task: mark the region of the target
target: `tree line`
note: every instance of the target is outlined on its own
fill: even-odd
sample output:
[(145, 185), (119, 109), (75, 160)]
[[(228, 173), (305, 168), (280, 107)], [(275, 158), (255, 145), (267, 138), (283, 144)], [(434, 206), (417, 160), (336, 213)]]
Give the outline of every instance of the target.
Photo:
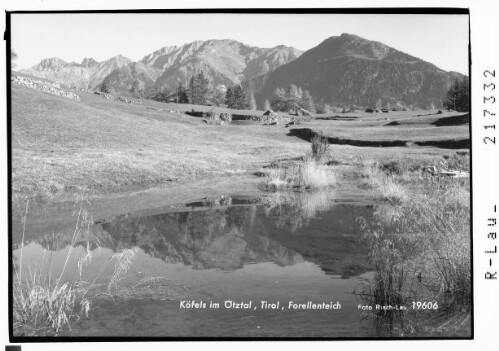
[(301, 109), (305, 110), (309, 112), (316, 113), (316, 106), (312, 97), (308, 90), (302, 90), (302, 88), (292, 84), (285, 90), (280, 87), (276, 88), (273, 99), (270, 103), (266, 99), (264, 110), (267, 106), (276, 111), (291, 112), (297, 113)]
[[(129, 91), (133, 97), (146, 98), (162, 102), (172, 102), (182, 104), (190, 104), (216, 106), (226, 105), (228, 108), (242, 110), (257, 110), (257, 105), (253, 90), (249, 87), (244, 88), (240, 85), (234, 85), (227, 88), (223, 85), (213, 86), (202, 70), (191, 76), (186, 87), (182, 82), (179, 82), (176, 88), (172, 89), (166, 86), (156, 87), (158, 86), (151, 87), (147, 91), (138, 81), (134, 81)], [(264, 111), (271, 109), (275, 111), (290, 112), (297, 112), (301, 109), (314, 113), (318, 113), (325, 108), (319, 104), (315, 105), (314, 100), (309, 91), (292, 84), (286, 90), (283, 88), (277, 88), (271, 101), (266, 99), (263, 106)], [(114, 89), (108, 87), (104, 81), (99, 89), (104, 92), (114, 93)]]
[(174, 92), (167, 87), (162, 87), (157, 91), (153, 92), (150, 97), (151, 99), (162, 102), (173, 102), (183, 104), (189, 104), (217, 106), (227, 105), (228, 108), (237, 109), (245, 109), (256, 110), (257, 106), (253, 91), (249, 90), (244, 90), (241, 85), (237, 85), (227, 88), (223, 85), (213, 86), (202, 70), (189, 78), (187, 87), (180, 82)]
[(469, 111), (470, 106), (469, 105), (470, 92), (469, 81), (469, 77), (465, 76), (461, 79), (456, 78), (454, 82), (448, 91), (444, 100), (443, 105), (445, 109), (451, 109), (460, 112), (465, 112)]

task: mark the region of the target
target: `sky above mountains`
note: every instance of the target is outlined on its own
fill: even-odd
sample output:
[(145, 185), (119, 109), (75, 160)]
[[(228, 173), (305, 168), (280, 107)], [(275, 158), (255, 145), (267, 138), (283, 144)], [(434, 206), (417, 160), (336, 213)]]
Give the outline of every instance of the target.
[(197, 40), (220, 39), (235, 39), (248, 45), (267, 48), (282, 45), (291, 46), (304, 51), (316, 46), (329, 37), (349, 33), (380, 42), (432, 63), (445, 70), (468, 74), (468, 15), (403, 15), (323, 14), (12, 14), (12, 47), (18, 54), (17, 69), (28, 68), (48, 57), (58, 57), (66, 61), (81, 62), (86, 56), (101, 61), (117, 55), (122, 55), (136, 61), (164, 46), (181, 45)]

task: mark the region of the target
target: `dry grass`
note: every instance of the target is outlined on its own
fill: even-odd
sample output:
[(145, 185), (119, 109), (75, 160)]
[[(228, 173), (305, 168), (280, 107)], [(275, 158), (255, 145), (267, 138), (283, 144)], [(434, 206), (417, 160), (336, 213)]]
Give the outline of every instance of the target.
[(333, 167), (320, 164), (315, 161), (305, 161), (291, 164), (286, 167), (277, 167), (270, 170), (263, 184), (263, 188), (269, 190), (296, 189), (321, 189), (337, 185), (336, 184), (336, 176)]
[[(104, 267), (100, 270), (96, 278), (91, 282), (87, 282), (82, 279), (82, 275), (84, 268), (90, 260), (91, 254), (88, 250), (86, 256), (78, 258), (77, 265), (79, 274), (65, 277), (61, 280), (52, 281), (50, 274), (50, 266), (43, 267), (46, 259), (42, 259), (41, 268), (33, 270), (29, 268), (28, 272), (14, 281), (14, 302), (13, 306), (14, 320), (14, 333), (17, 335), (30, 336), (59, 335), (67, 330), (72, 330), (72, 325), (78, 321), (84, 316), (88, 317), (92, 305), (105, 294), (113, 298), (124, 296), (128, 289), (122, 287), (118, 284), (130, 266), (133, 258), (131, 251), (134, 255), (137, 249), (120, 252), (114, 255), (104, 266), (115, 260), (115, 270), (110, 281), (107, 285), (107, 290), (104, 294), (102, 283), (97, 285), (96, 281)], [(60, 276), (69, 274), (65, 266)], [(68, 260), (71, 256), (71, 247), (67, 255)]]
[(323, 162), (328, 156), (328, 150), (330, 145), (328, 139), (321, 134), (317, 134), (313, 136), (311, 140), (311, 144), (312, 158), (318, 162)]
[[(12, 123), (13, 187), (14, 197), (37, 196), (49, 200), (69, 197), (74, 193), (87, 189), (90, 193), (112, 193), (217, 177), (238, 176), (257, 170), (263, 164), (282, 158), (296, 157), (305, 154), (311, 143), (287, 135), (290, 128), (272, 127), (257, 125), (226, 125), (222, 127), (204, 124), (201, 118), (191, 117), (182, 113), (169, 113), (170, 109), (188, 111), (192, 109), (209, 111), (212, 107), (166, 104), (145, 100), (143, 105), (124, 104), (118, 101), (109, 101), (93, 94), (81, 93), (81, 103), (15, 85), (12, 88)], [(361, 122), (312, 120), (304, 123), (309, 127), (330, 136), (369, 140), (380, 134), (372, 129), (380, 127), (389, 132), (386, 139), (403, 139), (411, 135), (420, 135), (409, 128), (395, 127), (381, 127), (387, 121), (372, 121), (372, 115)], [(448, 150), (404, 148), (361, 148), (335, 145), (335, 157), (340, 161), (359, 157), (374, 158), (400, 158), (401, 152), (405, 157), (434, 162), (441, 158), (442, 153), (451, 154)], [(458, 135), (449, 127), (430, 127), (442, 138)], [(452, 126), (461, 129), (467, 133), (467, 126)], [(418, 112), (404, 113), (411, 117)], [(217, 112), (225, 109), (212, 108)]]
[(125, 249), (120, 252), (114, 254), (110, 259), (115, 260), (115, 264), (114, 271), (108, 284), (107, 289), (110, 294), (118, 289), (119, 282), (125, 278), (125, 274), (130, 268), (132, 264), (133, 259), (139, 249), (137, 246), (131, 249)]
[[(396, 329), (390, 331), (396, 334), (417, 333), (427, 329), (426, 323), (430, 323), (444, 335), (454, 335), (456, 326), (461, 326), (460, 333), (469, 333), (469, 324), (464, 322), (471, 309), (471, 283), (470, 208), (469, 181), (441, 178), (422, 178), (415, 175), (412, 180), (412, 188), (404, 187), (405, 201), (387, 202), (378, 206), (375, 215), (375, 221), (367, 223), (361, 219), (364, 231), (364, 239), (370, 248), (369, 263), (374, 273), (373, 278), (364, 282), (361, 294), (368, 302), (383, 304), (403, 304), (411, 306), (411, 301), (429, 301), (438, 303), (438, 310), (428, 311), (412, 311), (402, 314), (397, 311), (378, 311), (381, 323)], [(378, 186), (375, 191), (385, 198), (386, 187)], [(377, 177), (379, 172), (373, 171)]]
[[(86, 255), (78, 260), (77, 267), (77, 272), (68, 279), (67, 265), (77, 240), (81, 233), (90, 223), (86, 210), (81, 206), (77, 211), (76, 224), (72, 239), (65, 261), (60, 274), (56, 279), (52, 279), (51, 275), (44, 270), (49, 271), (50, 267), (44, 267), (45, 262), (44, 258), (38, 267), (26, 269), (23, 265), (24, 231), (23, 235), (19, 265), (19, 269), (15, 269), (13, 313), (14, 317), (14, 330), (15, 334), (30, 336), (31, 335), (45, 335), (58, 334), (66, 327), (71, 329), (71, 323), (79, 319), (82, 314), (88, 315), (90, 303), (86, 295), (91, 286), (84, 286), (82, 279), (82, 272), (84, 267), (91, 259), (91, 254), (88, 245)], [(27, 202), (23, 221), (25, 224), (28, 211), (28, 203)]]
[(301, 187), (308, 188), (323, 188), (336, 185), (336, 177), (334, 172), (333, 167), (323, 165), (313, 161), (304, 163), (301, 167), (301, 179), (300, 181)]
[[(35, 266), (23, 267), (24, 235), (24, 227), (20, 254), (19, 263), (14, 265), (15, 273), (13, 296), (13, 316), (14, 334), (21, 336), (32, 336), (59, 335), (67, 330), (71, 330), (74, 323), (84, 316), (88, 316), (93, 301), (104, 294), (113, 297), (117, 294), (122, 297), (126, 294), (127, 289), (120, 286), (120, 282), (130, 268), (134, 257), (139, 248), (125, 249), (109, 258), (99, 270), (92, 281), (88, 282), (83, 279), (85, 267), (91, 262), (92, 254), (88, 242), (83, 254), (78, 256), (74, 251), (79, 239), (92, 221), (83, 205), (84, 201), (81, 201), (80, 206), (75, 210), (76, 223), (71, 242), (69, 246), (64, 263), (58, 276), (52, 277), (51, 259), (44, 254), (40, 262)], [(107, 266), (114, 262), (114, 268), (105, 293), (102, 284), (96, 282)], [(28, 203), (27, 201), (23, 218), (23, 222), (25, 225), (28, 212)], [(154, 287), (151, 283), (147, 285), (150, 293), (154, 293)], [(76, 266), (71, 262), (76, 256)]]
[[(92, 253), (88, 241), (86, 248), (76, 250), (84, 231), (88, 229), (88, 225), (91, 221), (83, 205), (80, 205), (75, 212), (76, 224), (71, 243), (68, 247), (62, 267), (54, 267), (51, 263), (51, 255), (45, 255), (35, 264), (24, 268), (23, 257), (24, 245), (21, 244), (19, 260), (14, 264), (15, 274), (13, 296), (13, 316), (14, 334), (18, 336), (51, 336), (64, 335), (67, 331), (71, 331), (80, 319), (88, 316), (98, 303), (102, 301), (125, 302), (130, 299), (174, 300), (188, 296), (185, 287), (163, 277), (145, 277), (138, 281), (136, 276), (127, 274), (131, 267), (136, 256), (139, 251), (138, 247), (126, 248), (112, 255), (97, 269), (89, 267), (92, 260)], [(22, 222), (26, 224), (27, 206)], [(56, 277), (52, 277), (52, 272), (60, 270)], [(89, 282), (84, 278), (88, 276), (93, 277)]]
[[(12, 86), (12, 119), (13, 193), (20, 198), (37, 195), (48, 200), (62, 197), (66, 198), (84, 189), (92, 193), (110, 193), (210, 178), (245, 174), (250, 170), (255, 170), (264, 162), (270, 162), (281, 155), (294, 156), (302, 154), (307, 147), (307, 143), (298, 139), (287, 137), (284, 128), (266, 128), (259, 125), (245, 126), (224, 125), (223, 127), (202, 123), (204, 119), (181, 114), (149, 109), (144, 106), (126, 104), (83, 93), (81, 102), (72, 101), (18, 86)], [(163, 103), (144, 102), (165, 109), (169, 108)]]
[(471, 249), (470, 226), (470, 198), (469, 189), (450, 179), (437, 181), (433, 184), (429, 185), (427, 191), (411, 196), (411, 201), (404, 206), (404, 213), (412, 215), (413, 220), (406, 224), (409, 230), (420, 234), (422, 238), (421, 246), (424, 254), (420, 258), (420, 266), (431, 265), (427, 275), (428, 287), (431, 292), (438, 296), (441, 303), (441, 309), (454, 309), (457, 305), (467, 309), (471, 303), (471, 280), (470, 261)]
[(367, 176), (367, 184), (373, 189), (375, 194), (388, 201), (397, 202), (404, 202), (407, 198), (406, 188), (396, 181), (396, 176), (387, 174), (381, 170), (378, 164), (374, 162), (365, 162), (363, 168), (363, 173), (366, 178)]

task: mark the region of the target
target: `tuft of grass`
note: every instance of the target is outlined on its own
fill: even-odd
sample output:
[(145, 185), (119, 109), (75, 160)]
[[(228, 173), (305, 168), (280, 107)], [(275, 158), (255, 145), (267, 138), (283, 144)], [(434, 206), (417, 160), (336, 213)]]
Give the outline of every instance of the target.
[(391, 161), (381, 165), (381, 170), (386, 173), (390, 175), (402, 175), (406, 170), (406, 165), (402, 165), (400, 161)]
[(278, 167), (270, 170), (264, 183), (265, 188), (270, 190), (274, 190), (286, 188), (291, 187), (291, 183), (292, 179), (288, 178), (288, 172), (283, 168)]
[(139, 249), (138, 247), (135, 247), (131, 249), (125, 249), (120, 252), (114, 254), (110, 259), (115, 260), (115, 264), (114, 271), (108, 284), (107, 288), (109, 293), (112, 294), (112, 292), (117, 290), (119, 286), (119, 282), (124, 278), (127, 271), (128, 271), (132, 264), (133, 259)]
[(308, 188), (323, 188), (336, 185), (336, 176), (331, 167), (309, 161), (304, 163), (301, 167), (301, 175), (300, 183), (301, 187)]
[(67, 279), (67, 265), (79, 236), (89, 224), (88, 212), (81, 206), (77, 212), (76, 224), (71, 243), (61, 272), (58, 278), (52, 281), (50, 274), (44, 274), (44, 257), (39, 268), (25, 270), (23, 266), (23, 258), (25, 226), (29, 203), (27, 201), (23, 221), (23, 232), (19, 265), (19, 269), (14, 265), (16, 278), (14, 281), (13, 298), (14, 333), (21, 335), (56, 335), (66, 327), (71, 329), (71, 323), (80, 318), (82, 314), (88, 315), (90, 308), (90, 301), (86, 296), (90, 286), (85, 287), (82, 278), (82, 269), (92, 259), (88, 244), (86, 255), (78, 260), (77, 266), (79, 270), (71, 277)]
[[(406, 188), (397, 181), (395, 176), (384, 172), (380, 168), (377, 163), (371, 162), (366, 162), (364, 165), (363, 173), (366, 178), (367, 176), (367, 184), (373, 189), (375, 194), (388, 201), (395, 202), (402, 202), (408, 199)], [(399, 175), (404, 173), (395, 173)]]
[(318, 162), (323, 162), (327, 157), (328, 152), (330, 144), (329, 143), (328, 138), (324, 136), (321, 134), (317, 134), (313, 136), (311, 140), (311, 144), (312, 158)]
[(336, 185), (336, 176), (332, 167), (317, 163), (316, 161), (306, 161), (304, 162), (296, 163), (285, 167), (278, 167), (271, 169), (263, 184), (263, 188), (267, 190), (298, 189), (321, 189)]
[(91, 262), (92, 254), (88, 241), (84, 254), (77, 259), (76, 268), (70, 268), (68, 264), (74, 255), (74, 250), (84, 230), (88, 230), (92, 221), (83, 205), (83, 199), (79, 197), (80, 205), (75, 212), (76, 224), (64, 263), (58, 277), (53, 279), (51, 275), (50, 257), (47, 264), (45, 254), (35, 268), (29, 267), (23, 267), (23, 258), (25, 227), (29, 204), (27, 200), (23, 216), (23, 230), (20, 253), (19, 262), (14, 264), (15, 278), (13, 284), (13, 323), (15, 335), (28, 336), (58, 335), (68, 329), (72, 330), (72, 324), (84, 316), (88, 317), (93, 298), (103, 294), (99, 292), (100, 286), (96, 282), (108, 264), (114, 261), (114, 269), (110, 281), (107, 285), (107, 294), (112, 295), (117, 291), (121, 291), (119, 284), (132, 264), (132, 260), (138, 251), (137, 247), (116, 253), (103, 265), (92, 282), (83, 281), (83, 270)]

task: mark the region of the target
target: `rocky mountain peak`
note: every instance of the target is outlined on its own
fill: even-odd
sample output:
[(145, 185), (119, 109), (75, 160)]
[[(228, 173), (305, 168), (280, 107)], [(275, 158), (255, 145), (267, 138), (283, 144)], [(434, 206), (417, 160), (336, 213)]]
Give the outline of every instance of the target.
[[(330, 58), (347, 56), (368, 58), (369, 59), (382, 60), (387, 58), (387, 57), (398, 50), (396, 50), (380, 42), (367, 40), (356, 35), (344, 33), (339, 36), (333, 36), (325, 40), (318, 46), (309, 51), (315, 50), (315, 54), (320, 54)], [(408, 58), (410, 56), (404, 53)]]
[(110, 63), (115, 63), (121, 66), (127, 65), (133, 61), (121, 55), (117, 55), (101, 63), (107, 64)]
[(94, 67), (94, 66), (98, 65), (98, 63), (95, 59), (91, 58), (84, 58), (82, 61), (81, 66), (86, 67)]
[(44, 59), (38, 64), (33, 67), (34, 69), (42, 71), (51, 70), (59, 70), (69, 65), (68, 64), (67, 62), (57, 57), (51, 57), (53, 58), (48, 58)]

